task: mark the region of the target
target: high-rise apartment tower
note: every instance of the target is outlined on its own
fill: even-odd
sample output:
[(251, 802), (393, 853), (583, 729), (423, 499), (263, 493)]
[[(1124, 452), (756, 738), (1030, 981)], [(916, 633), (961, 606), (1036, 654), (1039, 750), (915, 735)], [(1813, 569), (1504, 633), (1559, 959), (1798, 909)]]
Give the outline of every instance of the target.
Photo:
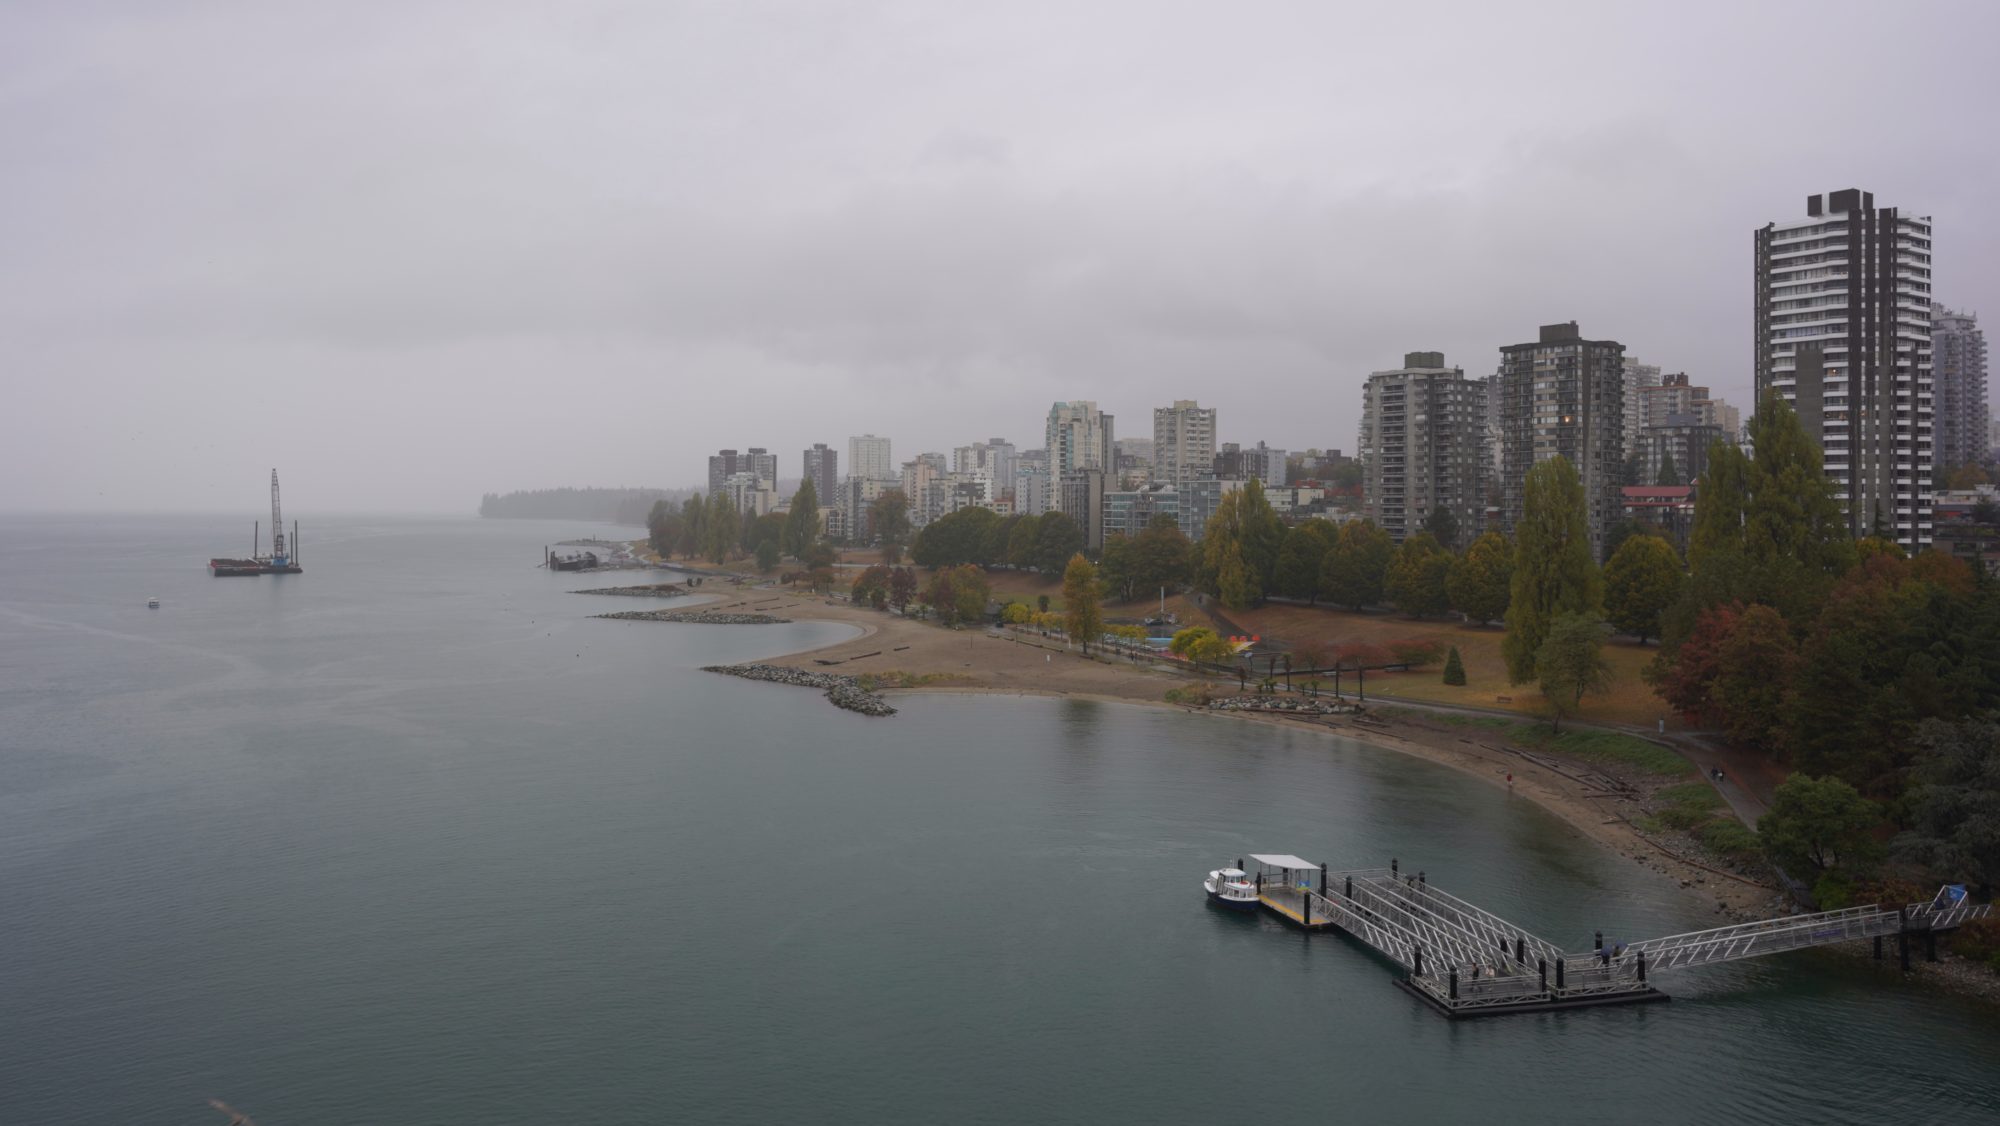
[(1806, 218), (1768, 224), (1754, 232), (1754, 376), (1758, 401), (1774, 390), (1795, 408), (1807, 433), (1819, 442), (1826, 474), (1846, 509), (1851, 532), (1860, 537), (1880, 524), (1908, 548), (1922, 547), (1930, 539), (1930, 498), (1934, 460), (1931, 327), (1931, 221), (1901, 214), (1897, 208), (1876, 206), (1872, 192), (1848, 189), (1806, 198)]
[(1943, 305), (1934, 305), (1932, 327), (1933, 384), (1935, 389), (1935, 425), (1934, 464), (1937, 476), (1984, 459), (1988, 451), (1988, 355), (1985, 340), (1973, 313), (1949, 311)]
[(1457, 530), (1455, 548), (1464, 546), (1483, 526), (1488, 464), (1486, 433), (1486, 384), (1466, 377), (1462, 369), (1445, 367), (1441, 352), (1406, 353), (1403, 368), (1372, 373), (1365, 384), (1359, 449), (1365, 513), (1398, 542), (1421, 530), (1432, 510), (1448, 511)]
[(1502, 516), (1510, 534), (1523, 518), (1526, 474), (1535, 464), (1559, 455), (1567, 459), (1582, 480), (1593, 555), (1600, 554), (1607, 531), (1622, 517), (1624, 346), (1616, 341), (1583, 339), (1575, 321), (1540, 327), (1538, 341), (1502, 347), (1500, 381), (1502, 453)]

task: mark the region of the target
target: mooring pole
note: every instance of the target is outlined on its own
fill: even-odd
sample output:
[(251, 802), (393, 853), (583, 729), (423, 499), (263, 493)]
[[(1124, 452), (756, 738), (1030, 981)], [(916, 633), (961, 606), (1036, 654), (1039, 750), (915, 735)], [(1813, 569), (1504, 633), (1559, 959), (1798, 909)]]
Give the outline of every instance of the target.
[(1419, 871), (1417, 879), (1420, 886), (1426, 886), (1426, 873), (1422, 870)]
[(1351, 902), (1353, 897), (1352, 894), (1352, 880), (1351, 873), (1344, 878), (1344, 896)]
[(1517, 936), (1514, 949), (1514, 960), (1518, 963), (1524, 963), (1524, 940), (1519, 936)]
[(1641, 950), (1637, 952), (1636, 964), (1637, 970), (1637, 979), (1639, 983), (1644, 984), (1646, 980), (1646, 970), (1645, 951)]
[(1594, 940), (1593, 949), (1600, 951), (1603, 949), (1603, 937), (1601, 931), (1594, 932)]
[(1455, 965), (1449, 971), (1448, 979), (1449, 983), (1449, 997), (1455, 1001), (1458, 997), (1458, 971)]
[(1548, 966), (1546, 958), (1538, 959), (1538, 969), (1540, 977), (1541, 992), (1548, 992)]
[(1873, 940), (1873, 956), (1874, 960), (1879, 961), (1883, 959), (1883, 949), (1882, 936), (1876, 935)]
[(1327, 889), (1327, 865), (1323, 861), (1320, 865), (1320, 880), (1319, 891), (1322, 896), (1326, 895)]
[(1565, 959), (1561, 957), (1556, 958), (1556, 982), (1558, 990), (1564, 988), (1565, 984)]
[(1302, 890), (1301, 899), (1301, 912), (1302, 924), (1307, 927), (1311, 926), (1310, 909), (1310, 900), (1309, 891)]
[(1399, 862), (1396, 858), (1392, 858), (1391, 870), (1392, 872), (1392, 878), (1396, 878), (1398, 874), (1398, 868)]
[(1413, 945), (1414, 962), (1411, 977), (1421, 976), (1423, 972), (1422, 953), (1420, 945)]
[(1926, 961), (1932, 963), (1938, 962), (1936, 950), (1936, 932), (1934, 927), (1925, 930), (1926, 942)]

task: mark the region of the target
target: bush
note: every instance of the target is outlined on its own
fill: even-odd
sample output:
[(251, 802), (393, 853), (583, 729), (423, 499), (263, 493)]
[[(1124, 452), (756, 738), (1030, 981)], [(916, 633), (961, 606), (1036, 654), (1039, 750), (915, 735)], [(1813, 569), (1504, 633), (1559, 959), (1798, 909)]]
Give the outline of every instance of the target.
[(1655, 795), (1656, 799), (1675, 806), (1698, 810), (1711, 810), (1721, 808), (1724, 801), (1710, 784), (1699, 782), (1690, 782), (1663, 788)]
[(1967, 921), (1951, 934), (1949, 942), (1952, 951), (1972, 961), (1985, 963), (2000, 974), (2000, 918), (1989, 917)]
[(1437, 639), (1407, 639), (1389, 642), (1387, 647), (1394, 658), (1394, 663), (1404, 663), (1413, 668), (1423, 667), (1436, 662), (1443, 657), (1445, 646)]
[(1854, 889), (1852, 881), (1839, 872), (1829, 871), (1822, 875), (1812, 887), (1812, 898), (1821, 910), (1831, 911), (1851, 906), (1854, 901)]
[(1655, 815), (1660, 822), (1670, 828), (1684, 831), (1692, 830), (1710, 820), (1711, 816), (1708, 811), (1691, 807), (1675, 805), (1661, 810)]
[(1754, 832), (1733, 818), (1717, 818), (1701, 828), (1698, 835), (1703, 845), (1715, 853), (1739, 860), (1751, 860), (1760, 859), (1762, 855), (1761, 845)]
[(1168, 689), (1165, 694), (1166, 702), (1193, 707), (1206, 707), (1211, 697), (1209, 689), (1202, 684)]

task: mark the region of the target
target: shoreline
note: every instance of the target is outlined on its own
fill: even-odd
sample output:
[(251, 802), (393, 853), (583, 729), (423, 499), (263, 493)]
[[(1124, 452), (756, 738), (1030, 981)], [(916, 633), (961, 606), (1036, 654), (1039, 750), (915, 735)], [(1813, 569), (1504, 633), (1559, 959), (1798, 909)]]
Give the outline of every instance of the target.
[(1395, 700), (1396, 715), (1300, 717), (1189, 706), (1166, 700), (1167, 689), (1208, 682), (1148, 665), (1115, 663), (1031, 638), (979, 628), (948, 629), (823, 596), (766, 586), (735, 588), (704, 609), (725, 610), (733, 604), (769, 611), (782, 598), (782, 614), (795, 621), (824, 621), (855, 627), (859, 632), (847, 638), (759, 659), (764, 664), (878, 679), (876, 691), (886, 694), (949, 693), (1067, 698), (1177, 710), (1212, 719), (1259, 722), (1353, 741), (1375, 750), (1406, 755), (1469, 775), (1536, 805), (1594, 844), (1674, 881), (1702, 911), (1721, 922), (1783, 914), (1777, 887), (1671, 852), (1631, 825), (1649, 788), (1695, 779), (1696, 767), (1689, 762), (1687, 778), (1624, 778), (1616, 768), (1567, 759), (1581, 774), (1610, 775), (1638, 787), (1634, 794), (1591, 785), (1493, 745), (1490, 733), (1423, 722), (1422, 704)]

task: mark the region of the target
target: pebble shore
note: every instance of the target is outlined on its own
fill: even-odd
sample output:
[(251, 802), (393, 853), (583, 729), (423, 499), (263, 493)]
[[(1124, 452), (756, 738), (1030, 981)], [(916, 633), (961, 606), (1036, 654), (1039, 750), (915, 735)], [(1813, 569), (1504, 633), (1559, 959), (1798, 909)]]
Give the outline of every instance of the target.
[(855, 678), (836, 674), (820, 673), (793, 668), (764, 664), (706, 666), (703, 670), (747, 679), (821, 689), (828, 700), (837, 706), (869, 716), (891, 716), (897, 710), (879, 695), (861, 688)]
[(651, 611), (630, 611), (602, 614), (592, 616), (604, 619), (733, 625), (789, 624), (791, 619), (758, 613), (723, 613), (694, 610), (686, 611), (655, 610)]
[(692, 593), (685, 584), (669, 583), (652, 584), (576, 590), (567, 593), (635, 597), (650, 597), (669, 598), (682, 597)]
[(1278, 712), (1313, 715), (1355, 714), (1362, 710), (1357, 704), (1288, 696), (1268, 695), (1248, 695), (1211, 699), (1208, 705), (1213, 710), (1226, 710)]

